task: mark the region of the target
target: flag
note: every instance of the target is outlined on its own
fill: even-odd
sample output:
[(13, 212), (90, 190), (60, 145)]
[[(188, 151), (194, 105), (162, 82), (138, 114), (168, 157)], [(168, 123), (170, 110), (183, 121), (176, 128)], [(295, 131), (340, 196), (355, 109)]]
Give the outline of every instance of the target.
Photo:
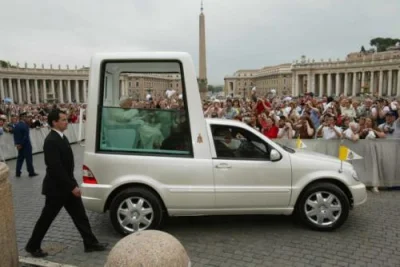
[(302, 141), (300, 138), (300, 135), (297, 139), (296, 143), (296, 147), (299, 149), (300, 148), (306, 148), (307, 147)]
[(351, 150), (347, 147), (343, 145), (340, 145), (339, 150), (339, 158), (341, 161), (352, 160), (363, 159), (363, 157), (357, 154), (353, 151)]

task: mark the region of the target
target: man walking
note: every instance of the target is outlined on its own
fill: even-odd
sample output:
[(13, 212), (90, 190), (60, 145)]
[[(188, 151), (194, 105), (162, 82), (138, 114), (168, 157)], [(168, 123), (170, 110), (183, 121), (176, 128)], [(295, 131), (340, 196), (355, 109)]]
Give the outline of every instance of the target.
[(73, 153), (68, 140), (63, 133), (67, 128), (68, 122), (66, 114), (62, 111), (56, 109), (51, 111), (48, 117), (48, 124), (52, 129), (46, 138), (43, 146), (46, 168), (46, 175), (43, 182), (42, 192), (46, 197), (45, 204), (40, 217), (36, 224), (31, 237), (26, 246), (25, 250), (35, 257), (44, 257), (48, 254), (41, 249), (41, 243), (50, 226), (63, 206), (71, 217), (83, 240), (85, 252), (100, 251), (105, 250), (108, 244), (104, 243), (99, 243), (93, 233), (81, 199), (81, 192), (75, 179), (73, 174), (74, 170), (74, 160)]
[(16, 168), (16, 177), (21, 177), (21, 170), (24, 160), (26, 160), (27, 168), (29, 175), (29, 177), (33, 177), (39, 175), (34, 172), (32, 153), (32, 147), (30, 139), (30, 135), (29, 124), (31, 120), (31, 115), (24, 112), (20, 114), (20, 120), (15, 126), (13, 131), (14, 143), (18, 151), (18, 154)]

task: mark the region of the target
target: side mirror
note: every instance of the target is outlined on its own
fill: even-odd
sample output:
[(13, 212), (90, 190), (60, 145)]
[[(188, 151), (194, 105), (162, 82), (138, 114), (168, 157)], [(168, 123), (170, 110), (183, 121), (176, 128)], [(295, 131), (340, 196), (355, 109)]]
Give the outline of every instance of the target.
[(272, 162), (279, 161), (281, 159), (281, 155), (280, 154), (277, 150), (273, 149), (272, 149), (270, 153), (270, 159)]

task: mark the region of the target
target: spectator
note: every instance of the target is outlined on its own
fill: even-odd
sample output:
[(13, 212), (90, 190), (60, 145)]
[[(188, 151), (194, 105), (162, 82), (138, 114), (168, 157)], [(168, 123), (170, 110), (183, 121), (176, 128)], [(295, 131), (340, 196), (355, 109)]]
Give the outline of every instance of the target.
[(358, 123), (354, 122), (350, 122), (349, 125), (349, 126), (343, 133), (343, 138), (350, 140), (354, 142), (358, 141), (360, 139), (359, 132), (359, 127)]
[(393, 139), (400, 139), (400, 118), (396, 119), (396, 114), (394, 111), (390, 111), (386, 113), (385, 118), (386, 121), (378, 126), (379, 129), (385, 134), (386, 138)]
[(318, 131), (318, 134), (322, 134), (322, 138), (326, 140), (336, 139), (340, 139), (342, 136), (342, 129), (335, 125), (336, 123), (336, 119), (335, 117), (331, 115), (327, 115), (326, 120), (320, 127)]
[(383, 138), (385, 137), (385, 133), (382, 131), (377, 127), (376, 128), (376, 124), (372, 118), (366, 118), (365, 123), (365, 124), (362, 130), (360, 130), (360, 139), (368, 139)]

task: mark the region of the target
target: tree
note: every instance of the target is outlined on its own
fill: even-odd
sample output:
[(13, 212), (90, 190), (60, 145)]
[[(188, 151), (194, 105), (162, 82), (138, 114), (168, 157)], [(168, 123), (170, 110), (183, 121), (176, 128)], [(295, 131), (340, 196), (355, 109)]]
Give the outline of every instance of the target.
[(361, 52), (360, 50), (361, 53), (365, 53), (366, 51), (363, 45), (361, 48)]
[(5, 68), (9, 67), (9, 63), (5, 61), (1, 60), (0, 61), (0, 66), (1, 68)]
[(387, 48), (392, 46), (396, 45), (397, 42), (400, 42), (400, 39), (386, 38), (378, 37), (376, 38), (375, 38), (370, 41), (370, 45), (376, 47), (377, 52), (383, 52), (387, 50)]

